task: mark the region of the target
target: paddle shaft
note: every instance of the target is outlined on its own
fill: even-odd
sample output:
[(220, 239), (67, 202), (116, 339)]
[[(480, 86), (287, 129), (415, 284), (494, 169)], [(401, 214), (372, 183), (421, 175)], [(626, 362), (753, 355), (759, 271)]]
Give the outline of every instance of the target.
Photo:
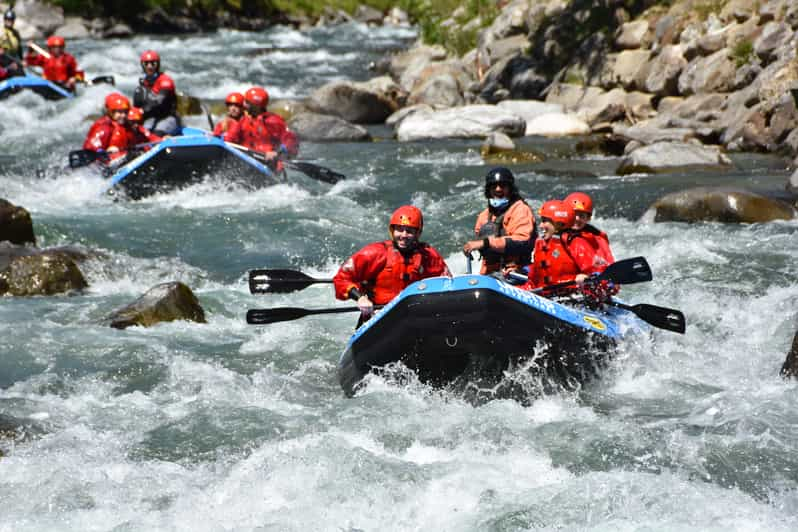
[(52, 57), (50, 53), (32, 41), (31, 40), (28, 44), (30, 48), (37, 52), (36, 53), (45, 57), (49, 59)]
[[(251, 309), (247, 311), (246, 319), (248, 324), (261, 325), (289, 321), (312, 315), (361, 312), (358, 307), (341, 307), (314, 309), (308, 309), (296, 307), (277, 307), (279, 308), (259, 309)], [(380, 308), (375, 305), (375, 309)]]

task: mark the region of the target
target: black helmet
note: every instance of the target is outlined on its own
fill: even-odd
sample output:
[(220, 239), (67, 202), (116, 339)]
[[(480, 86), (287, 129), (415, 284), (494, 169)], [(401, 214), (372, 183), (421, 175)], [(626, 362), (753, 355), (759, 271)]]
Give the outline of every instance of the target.
[(11, 8), (10, 8), (5, 11), (4, 16), (4, 20), (15, 20), (16, 16), (14, 12)]
[(485, 177), (485, 197), (490, 199), (490, 188), (499, 183), (508, 183), (511, 187), (514, 194), (517, 193), (515, 185), (515, 179), (513, 174), (507, 167), (497, 167), (490, 170)]

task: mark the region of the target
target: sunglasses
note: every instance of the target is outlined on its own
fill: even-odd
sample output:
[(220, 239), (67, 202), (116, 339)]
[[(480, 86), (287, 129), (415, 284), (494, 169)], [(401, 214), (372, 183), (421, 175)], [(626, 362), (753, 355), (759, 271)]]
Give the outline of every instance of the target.
[(152, 66), (158, 65), (158, 61), (143, 61), (142, 64), (145, 65), (154, 65)]

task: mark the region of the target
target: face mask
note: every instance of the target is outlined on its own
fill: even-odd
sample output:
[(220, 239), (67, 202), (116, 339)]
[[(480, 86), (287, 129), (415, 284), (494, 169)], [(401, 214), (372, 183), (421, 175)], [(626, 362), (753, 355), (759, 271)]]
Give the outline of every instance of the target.
[(509, 198), (489, 198), (489, 203), (491, 207), (496, 208), (501, 208), (506, 206), (509, 202)]

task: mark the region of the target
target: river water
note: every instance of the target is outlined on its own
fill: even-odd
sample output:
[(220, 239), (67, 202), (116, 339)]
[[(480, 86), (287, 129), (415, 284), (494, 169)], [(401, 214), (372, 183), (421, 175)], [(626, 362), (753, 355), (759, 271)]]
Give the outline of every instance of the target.
[[(656, 331), (650, 340), (623, 346), (599, 380), (580, 390), (550, 394), (527, 402), (499, 400), (475, 404), (455, 394), (373, 378), (354, 398), (345, 398), (334, 375), (338, 357), (355, 323), (352, 314), (319, 316), (263, 327), (248, 326), (243, 318), (248, 308), (281, 306), (324, 307), (336, 304), (329, 285), (316, 285), (291, 295), (250, 296), (245, 273), (254, 267), (290, 267), (324, 278), (362, 244), (386, 237), (386, 216), (398, 205), (412, 201), (426, 213), (425, 239), (440, 249), (455, 272), (466, 271), (459, 250), (483, 204), (481, 182), (487, 168), (479, 156), (479, 142), (459, 140), (397, 144), (384, 127), (372, 128), (378, 143), (303, 144), (302, 156), (346, 174), (349, 179), (331, 187), (292, 173), (289, 182), (254, 192), (230, 186), (218, 177), (188, 189), (129, 203), (101, 195), (101, 177), (64, 171), (67, 151), (78, 147), (110, 88), (96, 85), (72, 101), (46, 102), (28, 93), (1, 102), (0, 196), (31, 211), (40, 246), (79, 245), (95, 253), (82, 268), (91, 286), (83, 295), (0, 300), (0, 415), (23, 421), (27, 435), (15, 441), (0, 440), (0, 531), (256, 530), (260, 531), (785, 530), (798, 529), (798, 386), (777, 376), (796, 325), (798, 222), (747, 225), (646, 223), (637, 221), (657, 196), (696, 184), (749, 184), (764, 191), (782, 189), (788, 175), (782, 160), (742, 154), (728, 173), (616, 176), (614, 158), (575, 155), (572, 141), (522, 140), (523, 145), (547, 153), (546, 162), (513, 167), (523, 192), (533, 206), (580, 188), (594, 195), (598, 225), (610, 234), (616, 257), (646, 256), (654, 272), (654, 282), (625, 288), (624, 299), (682, 309), (688, 320), (687, 335)], [(118, 87), (130, 95), (138, 77), (137, 57), (144, 48), (156, 48), (182, 92), (218, 100), (257, 81), (276, 98), (300, 98), (330, 79), (368, 79), (367, 63), (414, 38), (413, 30), (351, 25), (302, 33), (281, 27), (257, 34), (228, 31), (199, 36), (68, 43), (88, 75), (115, 74)], [(191, 285), (207, 312), (209, 324), (178, 322), (121, 331), (102, 325), (103, 318), (156, 284), (175, 279)], [(250, 51), (271, 46), (286, 50), (256, 55)], [(192, 117), (188, 125), (205, 126), (204, 118)]]

